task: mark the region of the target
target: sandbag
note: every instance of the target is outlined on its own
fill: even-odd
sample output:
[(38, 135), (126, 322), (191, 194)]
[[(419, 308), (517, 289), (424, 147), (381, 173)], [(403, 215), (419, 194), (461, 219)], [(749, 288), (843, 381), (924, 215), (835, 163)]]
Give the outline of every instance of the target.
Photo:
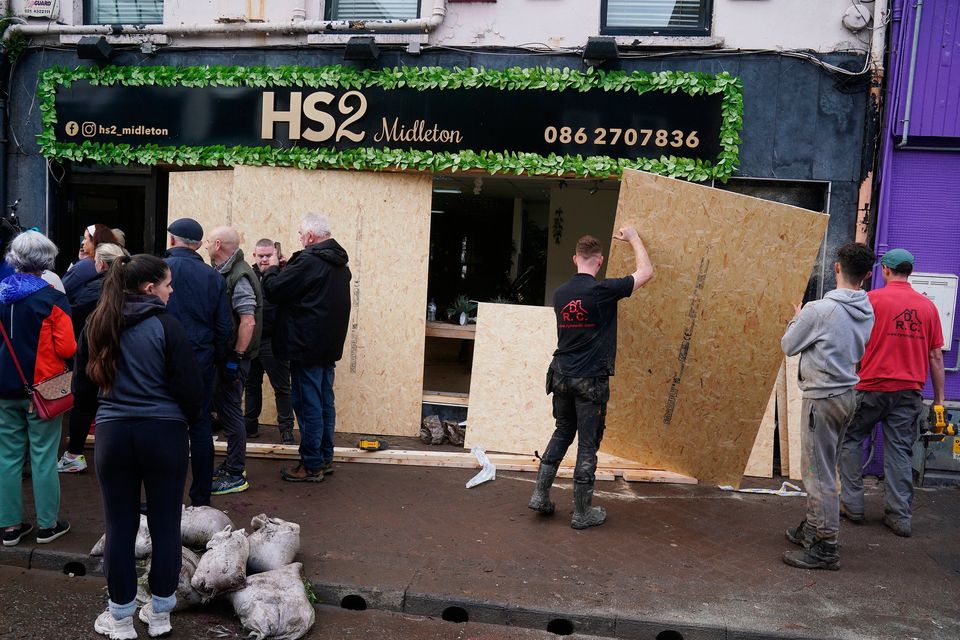
[(224, 530), (228, 526), (233, 527), (232, 521), (226, 514), (219, 510), (208, 506), (190, 507), (183, 506), (181, 520), (181, 545), (194, 549), (204, 549), (213, 535)]
[[(179, 581), (176, 591), (177, 602), (174, 612), (202, 603), (202, 597), (192, 586), (191, 581), (200, 559), (198, 555), (186, 547), (181, 547), (182, 559)], [(151, 600), (151, 594), (148, 580), (151, 561), (148, 561), (144, 572), (138, 581), (137, 601), (142, 606)]]
[(227, 526), (223, 531), (214, 535), (207, 544), (208, 551), (202, 555), (191, 580), (191, 585), (200, 595), (203, 602), (207, 602), (217, 595), (242, 587), (246, 578), (246, 567), (249, 551), (249, 545), (244, 529), (233, 531), (231, 526)]
[[(148, 557), (152, 551), (152, 541), (148, 526), (147, 517), (141, 513), (138, 532), (136, 537), (135, 546), (135, 558), (140, 559)], [(89, 554), (91, 556), (104, 556), (106, 533), (95, 543)]]
[(261, 514), (254, 517), (251, 521), (251, 532), (248, 537), (249, 553), (247, 564), (248, 575), (278, 569), (293, 562), (300, 548), (300, 528), (299, 524), (269, 517), (265, 514)]
[(302, 563), (293, 563), (280, 568), (248, 577), (245, 587), (226, 596), (233, 606), (244, 628), (250, 632), (248, 637), (258, 640), (295, 640), (304, 636), (315, 622), (315, 610), (308, 598), (302, 576)]

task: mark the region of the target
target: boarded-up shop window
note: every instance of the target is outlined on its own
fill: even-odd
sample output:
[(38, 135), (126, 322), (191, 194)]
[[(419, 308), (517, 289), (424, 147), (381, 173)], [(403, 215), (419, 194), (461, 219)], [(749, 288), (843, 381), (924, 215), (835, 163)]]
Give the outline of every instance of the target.
[(161, 24), (163, 20), (163, 0), (85, 0), (85, 24)]
[(669, 35), (705, 36), (710, 34), (712, 11), (712, 0), (601, 0), (601, 34)]
[(413, 19), (418, 17), (420, 0), (328, 0), (326, 6), (326, 20), (374, 20), (397, 19)]

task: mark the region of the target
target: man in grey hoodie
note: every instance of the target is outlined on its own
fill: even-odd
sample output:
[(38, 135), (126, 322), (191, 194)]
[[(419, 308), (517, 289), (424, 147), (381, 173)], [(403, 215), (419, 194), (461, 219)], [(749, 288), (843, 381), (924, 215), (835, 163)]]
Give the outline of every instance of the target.
[(788, 565), (810, 569), (839, 569), (838, 540), (840, 514), (839, 510), (838, 451), (846, 428), (856, 409), (857, 365), (862, 357), (874, 323), (873, 309), (866, 294), (861, 288), (875, 261), (874, 251), (862, 244), (850, 242), (840, 248), (835, 266), (837, 288), (820, 300), (812, 301), (802, 308), (797, 307), (797, 314), (789, 324), (781, 342), (782, 349), (789, 357), (800, 353), (799, 384), (802, 391), (801, 432), (801, 455), (802, 479), (808, 495), (805, 519), (795, 528), (786, 531), (789, 542), (802, 546), (802, 550), (784, 553), (783, 559)]

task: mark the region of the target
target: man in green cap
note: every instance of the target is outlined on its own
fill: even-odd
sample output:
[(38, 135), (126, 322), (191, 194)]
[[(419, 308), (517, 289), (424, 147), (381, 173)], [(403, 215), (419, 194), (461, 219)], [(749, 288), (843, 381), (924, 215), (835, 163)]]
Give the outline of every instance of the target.
[(875, 323), (861, 363), (856, 413), (846, 432), (841, 452), (840, 467), (842, 482), (840, 513), (853, 523), (864, 521), (864, 499), (862, 473), (863, 443), (877, 422), (883, 421), (884, 449), (885, 511), (882, 522), (898, 536), (908, 537), (913, 533), (911, 527), (913, 490), (912, 467), (912, 448), (918, 436), (918, 426), (923, 406), (921, 393), (929, 374), (932, 381), (934, 405), (944, 402), (943, 336), (938, 312), (933, 302), (913, 289), (907, 280), (914, 268), (914, 257), (908, 250), (897, 248), (885, 253), (881, 259), (882, 274), (886, 285), (867, 294), (875, 312)]

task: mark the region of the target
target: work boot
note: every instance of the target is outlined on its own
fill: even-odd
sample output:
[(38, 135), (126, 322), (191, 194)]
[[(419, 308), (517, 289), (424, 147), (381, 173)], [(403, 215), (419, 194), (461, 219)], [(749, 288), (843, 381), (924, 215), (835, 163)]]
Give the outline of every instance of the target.
[(286, 428), (284, 429), (280, 429), (280, 433), (281, 443), (285, 445), (292, 445), (296, 444), (292, 428)]
[(816, 529), (805, 520), (804, 518), (796, 528), (791, 528), (786, 530), (786, 537), (791, 543), (799, 545), (807, 549), (812, 545), (816, 537)]
[(807, 569), (817, 569), (840, 570), (838, 543), (817, 538), (810, 547), (801, 550), (784, 552), (783, 561), (790, 566)]
[(885, 513), (882, 520), (883, 525), (891, 529), (894, 534), (901, 537), (912, 537), (912, 530), (911, 521), (908, 519), (899, 519), (895, 516), (889, 513)]
[(543, 515), (552, 515), (555, 510), (555, 505), (549, 498), (549, 492), (558, 470), (559, 464), (552, 465), (541, 462), (538, 471), (536, 486), (528, 504), (528, 508), (536, 511)]
[(859, 513), (853, 511), (845, 504), (841, 500), (840, 505), (840, 515), (852, 523), (857, 524), (862, 524), (865, 519), (863, 512)]
[(575, 529), (585, 529), (589, 527), (602, 525), (605, 521), (606, 517), (606, 512), (603, 507), (591, 507), (594, 488), (593, 483), (587, 484), (574, 482), (574, 504), (575, 510), (571, 523), (571, 527)]

